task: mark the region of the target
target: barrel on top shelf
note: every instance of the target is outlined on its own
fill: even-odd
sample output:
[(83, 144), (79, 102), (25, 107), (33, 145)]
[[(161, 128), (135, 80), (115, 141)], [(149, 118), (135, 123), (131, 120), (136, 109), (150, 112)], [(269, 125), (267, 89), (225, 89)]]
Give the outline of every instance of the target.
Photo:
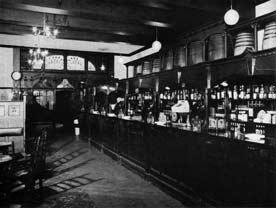
[(188, 61), (189, 65), (197, 64), (198, 63), (203, 62), (203, 42), (201, 41), (193, 41), (189, 43), (188, 50)]
[(135, 75), (141, 74), (142, 72), (142, 65), (140, 64), (138, 65), (136, 65), (135, 68)]
[(208, 61), (210, 61), (225, 58), (225, 41), (224, 34), (218, 33), (217, 33), (209, 36), (207, 40), (207, 48), (208, 58), (207, 56)]
[(242, 54), (247, 48), (250, 49), (254, 49), (254, 42), (253, 33), (249, 32), (241, 32), (237, 34), (235, 43), (234, 56)]
[(276, 47), (276, 21), (272, 21), (274, 22), (271, 22), (266, 25), (264, 30), (263, 45), (262, 44), (263, 49), (267, 49), (271, 48)]
[(187, 56), (186, 58), (187, 53), (186, 46), (179, 46), (175, 49), (174, 58), (174, 66), (182, 67), (187, 66)]
[(143, 64), (143, 69), (142, 74), (144, 75), (152, 73), (151, 72), (151, 70), (150, 61), (144, 61)]
[(160, 57), (157, 57), (153, 59), (152, 67), (152, 71), (153, 73), (161, 71), (160, 70), (161, 66), (161, 62)]
[(173, 67), (173, 51), (174, 50), (170, 49), (165, 53), (165, 70), (171, 70)]

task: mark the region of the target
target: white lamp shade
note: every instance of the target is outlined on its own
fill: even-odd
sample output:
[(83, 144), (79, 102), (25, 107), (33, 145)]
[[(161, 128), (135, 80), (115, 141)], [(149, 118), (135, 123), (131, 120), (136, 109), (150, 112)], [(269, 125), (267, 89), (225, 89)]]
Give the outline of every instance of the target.
[(227, 25), (235, 25), (239, 20), (239, 15), (237, 11), (233, 9), (229, 9), (225, 14), (224, 16), (224, 20)]
[(155, 51), (159, 51), (160, 50), (162, 46), (161, 42), (160, 42), (157, 40), (156, 40), (152, 43), (152, 47)]
[(100, 71), (105, 71), (105, 65), (103, 63), (100, 68), (102, 70)]

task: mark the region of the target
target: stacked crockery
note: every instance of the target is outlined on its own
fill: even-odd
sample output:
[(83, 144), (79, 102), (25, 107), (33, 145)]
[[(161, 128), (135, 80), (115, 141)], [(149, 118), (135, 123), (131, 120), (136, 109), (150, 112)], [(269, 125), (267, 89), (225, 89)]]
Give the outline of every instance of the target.
[(238, 55), (242, 54), (247, 48), (252, 49), (254, 49), (254, 43), (253, 34), (249, 32), (240, 32), (242, 33), (238, 33), (236, 37), (234, 53), (235, 56)]
[(263, 49), (267, 49), (271, 48), (276, 47), (276, 22), (275, 21), (268, 23), (265, 27), (263, 41)]

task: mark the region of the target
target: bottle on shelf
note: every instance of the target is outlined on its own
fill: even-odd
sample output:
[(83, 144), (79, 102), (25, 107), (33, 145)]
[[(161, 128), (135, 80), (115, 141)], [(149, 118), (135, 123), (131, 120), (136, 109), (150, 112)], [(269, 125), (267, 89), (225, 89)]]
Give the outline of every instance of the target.
[(216, 100), (216, 93), (215, 89), (212, 89), (211, 92), (211, 98), (212, 100)]
[(274, 92), (273, 85), (270, 85), (268, 95), (268, 99), (273, 99), (273, 94)]
[(259, 86), (255, 86), (254, 88), (253, 95), (253, 100), (257, 100), (259, 97)]
[(260, 88), (259, 95), (259, 99), (264, 99), (264, 95), (265, 97), (264, 93), (265, 95), (263, 83)]
[(193, 102), (194, 98), (194, 89), (191, 89), (190, 92), (190, 100), (192, 100)]
[(233, 92), (233, 99), (236, 100), (238, 99), (238, 96), (237, 87), (238, 86), (234, 85)]
[(228, 94), (228, 98), (231, 99), (233, 98), (233, 94), (231, 89), (229, 87), (227, 92)]
[(269, 91), (269, 90), (268, 86), (264, 86), (264, 92), (263, 99), (268, 99)]
[(240, 88), (239, 93), (239, 97), (238, 95), (239, 99), (245, 99), (245, 96), (244, 85), (241, 85)]
[(251, 90), (250, 86), (247, 86), (245, 95), (245, 99), (249, 99), (247, 100), (251, 99)]
[(221, 94), (220, 89), (219, 87), (216, 91), (216, 99), (219, 100), (221, 99)]
[(274, 84), (272, 87), (272, 99), (276, 99), (276, 88)]
[(221, 99), (225, 99), (226, 95), (226, 90), (227, 89), (223, 88), (221, 90), (221, 96), (220, 94)]

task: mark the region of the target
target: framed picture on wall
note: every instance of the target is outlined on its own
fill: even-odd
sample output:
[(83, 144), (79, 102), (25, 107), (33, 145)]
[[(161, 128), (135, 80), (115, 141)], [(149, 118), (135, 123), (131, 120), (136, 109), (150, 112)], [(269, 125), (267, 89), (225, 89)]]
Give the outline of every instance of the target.
[(5, 106), (4, 105), (0, 105), (0, 117), (6, 116), (5, 115)]
[(11, 116), (20, 116), (20, 105), (10, 105), (8, 109), (8, 115)]

